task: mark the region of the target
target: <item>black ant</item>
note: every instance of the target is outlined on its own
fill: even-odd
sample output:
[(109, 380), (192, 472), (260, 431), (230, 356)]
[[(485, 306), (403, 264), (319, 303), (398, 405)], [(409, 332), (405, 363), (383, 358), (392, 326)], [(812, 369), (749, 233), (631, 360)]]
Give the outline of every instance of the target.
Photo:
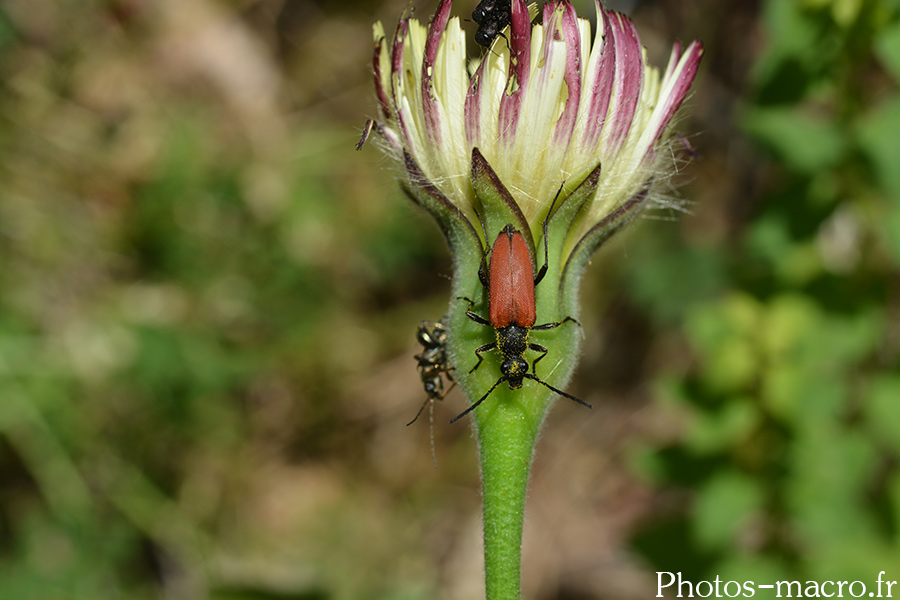
[[(416, 355), (417, 367), (427, 397), (412, 421), (406, 424), (411, 425), (418, 419), (425, 407), (429, 406), (429, 419), (431, 427), (431, 449), (433, 461), (436, 467), (433, 427), (434, 401), (443, 399), (455, 384), (451, 373), (453, 369), (448, 363), (445, 348), (447, 337), (447, 328), (440, 322), (422, 321), (418, 327), (416, 339), (423, 348), (422, 352)], [(443, 378), (445, 376), (451, 382), (451, 386), (445, 390)]]

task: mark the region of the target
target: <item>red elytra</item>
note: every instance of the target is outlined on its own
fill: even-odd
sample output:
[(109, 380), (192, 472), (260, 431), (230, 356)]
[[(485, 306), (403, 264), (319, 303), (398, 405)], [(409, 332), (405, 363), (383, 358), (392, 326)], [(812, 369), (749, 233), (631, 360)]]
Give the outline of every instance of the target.
[(522, 234), (511, 225), (507, 225), (499, 234), (494, 243), (490, 258), (488, 287), (489, 295), (489, 320), (492, 327), (498, 329), (512, 325), (530, 328), (536, 323), (535, 290), (534, 270), (530, 251)]

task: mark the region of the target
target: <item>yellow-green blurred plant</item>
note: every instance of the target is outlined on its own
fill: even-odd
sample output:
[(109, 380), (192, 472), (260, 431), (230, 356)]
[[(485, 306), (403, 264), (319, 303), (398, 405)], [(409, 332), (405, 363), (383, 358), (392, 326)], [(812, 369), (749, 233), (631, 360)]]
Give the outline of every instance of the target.
[(741, 119), (745, 133), (769, 154), (767, 194), (728, 250), (695, 248), (692, 256), (668, 256), (691, 292), (673, 303), (650, 271), (635, 270), (633, 293), (665, 319), (682, 318), (696, 362), (686, 378), (674, 373), (659, 380), (658, 390), (667, 400), (667, 410), (685, 424), (684, 436), (657, 452), (646, 447), (635, 455), (636, 462), (651, 481), (692, 490), (689, 509), (649, 526), (634, 542), (661, 571), (683, 571), (686, 579), (699, 580), (716, 575), (738, 581), (843, 579), (873, 581), (879, 570), (895, 568), (900, 548), (900, 351), (897, 340), (897, 279), (900, 272), (900, 135), (900, 5), (884, 1), (786, 2), (771, 0), (764, 4), (766, 47), (754, 66), (754, 94)]

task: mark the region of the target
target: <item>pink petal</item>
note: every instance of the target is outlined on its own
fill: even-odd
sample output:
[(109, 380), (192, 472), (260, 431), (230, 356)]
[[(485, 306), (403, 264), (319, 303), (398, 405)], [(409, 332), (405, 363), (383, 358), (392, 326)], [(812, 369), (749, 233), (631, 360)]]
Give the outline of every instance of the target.
[(480, 84), (483, 76), (486, 60), (482, 60), (475, 72), (472, 76), (470, 80), (465, 102), (465, 125), (467, 142), (471, 146), (477, 145), (481, 138), (481, 123), (482, 87)]
[(403, 67), (403, 62), (406, 38), (409, 30), (409, 21), (408, 16), (401, 19), (397, 27), (393, 41), (391, 73), (392, 79), (392, 103), (396, 112), (397, 120), (404, 137), (411, 144), (411, 139), (404, 111), (400, 109), (401, 104), (397, 96), (398, 79), (404, 78)]
[(598, 23), (597, 40), (602, 45), (601, 52), (601, 58), (595, 64), (595, 72), (589, 78), (593, 83), (590, 93), (590, 105), (587, 112), (586, 127), (582, 144), (584, 149), (594, 149), (598, 145), (599, 137), (607, 118), (615, 71), (616, 47), (611, 41), (611, 29), (608, 16), (600, 1), (596, 0), (598, 17), (602, 19), (602, 23)]
[(443, 33), (449, 20), (453, 0), (441, 0), (436, 12), (431, 22), (424, 52), (421, 81), (422, 91), (422, 100), (425, 124), (431, 141), (436, 145), (441, 145), (441, 132), (440, 115), (434, 93), (433, 78), (433, 68)]
[(383, 86), (383, 82), (380, 64), (380, 58), (385, 42), (383, 37), (375, 42), (373, 62), (373, 70), (375, 82), (376, 93), (381, 109), (382, 113), (387, 120), (392, 120), (392, 112), (386, 91)]
[(611, 110), (612, 120), (610, 124), (612, 128), (607, 143), (607, 155), (615, 155), (621, 148), (630, 129), (641, 93), (644, 74), (643, 59), (640, 40), (633, 24), (628, 18), (619, 13), (611, 13), (611, 31), (616, 51), (616, 77), (614, 87), (614, 104)]
[[(565, 106), (556, 126), (554, 142), (568, 147), (576, 121), (581, 97), (582, 76), (581, 69), (582, 57), (579, 30), (577, 24), (577, 16), (574, 8), (569, 2), (565, 2), (565, 11), (562, 16), (560, 25), (566, 46), (566, 68), (564, 77), (568, 90), (568, 96)], [(555, 28), (554, 36), (560, 35), (560, 30)], [(545, 15), (545, 24), (547, 19)]]
[(514, 139), (527, 87), (530, 70), (531, 29), (530, 16), (524, 0), (512, 0), (511, 5), (510, 43), (511, 52), (507, 90), (501, 101), (499, 113), (499, 124), (501, 139), (508, 141)]
[[(665, 103), (662, 109), (664, 113), (654, 137), (655, 140), (661, 136), (682, 103), (696, 75), (703, 53), (702, 43), (698, 40), (694, 40), (686, 50), (687, 57), (685, 65), (676, 82), (673, 90), (666, 98), (662, 99)], [(667, 70), (667, 76), (663, 81), (673, 74), (675, 67), (671, 66), (674, 62), (677, 67), (678, 61), (678, 56), (673, 48), (673, 58), (670, 62), (670, 66)]]

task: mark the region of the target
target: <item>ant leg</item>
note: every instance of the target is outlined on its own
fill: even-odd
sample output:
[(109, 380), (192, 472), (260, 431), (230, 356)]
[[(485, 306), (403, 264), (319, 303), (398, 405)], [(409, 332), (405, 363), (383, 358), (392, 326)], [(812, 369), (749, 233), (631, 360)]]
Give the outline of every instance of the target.
[(541, 384), (555, 392), (567, 398), (585, 406), (592, 409), (592, 405), (563, 391), (556, 388), (547, 383), (542, 380), (531, 374), (526, 373), (524, 377), (535, 381)]
[(445, 391), (443, 388), (441, 382), (441, 389), (439, 393), (434, 393), (433, 395), (429, 395), (421, 406), (413, 420), (406, 424), (406, 426), (412, 425), (419, 417), (423, 411), (426, 405), (431, 404), (430, 410), (431, 412), (431, 419), (433, 422), (433, 406), (435, 400), (443, 400), (450, 392), (456, 386), (456, 382), (451, 379), (452, 384)]
[(482, 352), (483, 353), (497, 348), (497, 342), (491, 342), (493, 343), (486, 344), (476, 349), (475, 352), (478, 357), (478, 361), (475, 365), (469, 372), (471, 374), (479, 367), (483, 360)]
[(548, 349), (538, 344), (533, 343), (529, 343), (528, 348), (541, 353), (532, 363), (531, 369), (532, 373), (536, 373), (536, 366), (537, 362), (544, 358), (548, 352)]
[(494, 390), (499, 385), (503, 382), (507, 380), (507, 376), (505, 375), (498, 379), (496, 383), (488, 390), (488, 392), (464, 411), (450, 421), (451, 425), (472, 411), (480, 405)]
[(413, 419), (406, 425), (408, 426), (412, 425), (419, 417), (427, 404), (432, 404), (431, 410), (433, 414), (433, 404), (434, 400), (443, 400), (447, 392), (444, 389), (443, 380), (438, 372), (437, 376), (429, 378), (425, 385), (425, 390), (427, 395), (426, 399)]
[(406, 426), (412, 425), (419, 417), (423, 411), (426, 405), (433, 402), (433, 398), (429, 396), (421, 406), (419, 410), (413, 420), (406, 424)]
[(573, 322), (580, 327), (581, 327), (580, 323), (575, 319), (571, 317), (567, 316), (562, 320), (558, 322), (553, 322), (547, 323), (540, 325), (534, 326), (530, 329), (535, 330), (547, 330), (555, 328), (560, 326), (568, 322)]

